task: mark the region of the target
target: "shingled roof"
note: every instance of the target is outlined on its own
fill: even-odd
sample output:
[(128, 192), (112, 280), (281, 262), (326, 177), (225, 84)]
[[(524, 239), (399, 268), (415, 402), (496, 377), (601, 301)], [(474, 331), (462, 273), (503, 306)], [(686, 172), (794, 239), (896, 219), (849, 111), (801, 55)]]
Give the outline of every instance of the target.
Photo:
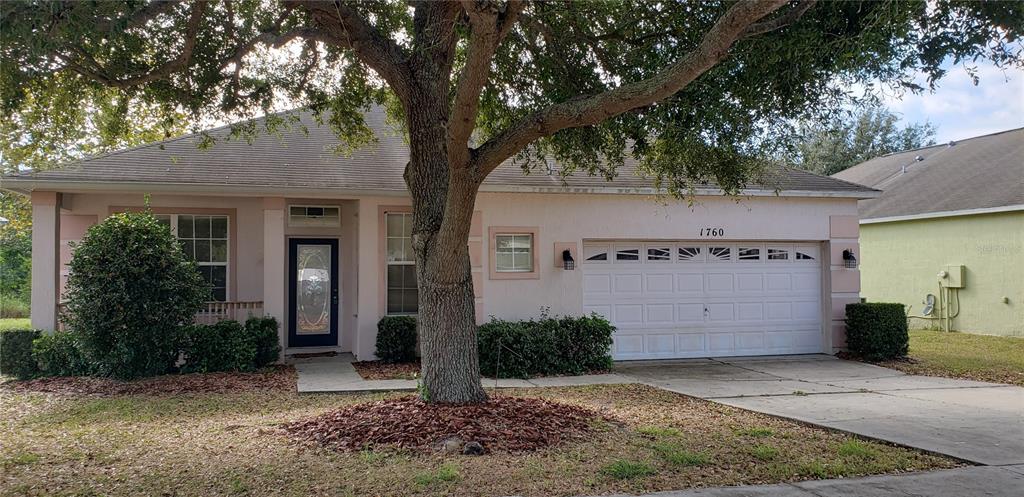
[[(345, 157), (333, 153), (340, 141), (327, 126), (318, 126), (310, 112), (298, 112), (299, 121), (309, 133), (295, 125), (279, 134), (260, 133), (251, 143), (239, 139), (227, 140), (230, 130), (227, 126), (207, 131), (217, 141), (211, 148), (199, 149), (200, 135), (189, 135), (88, 158), (54, 170), (22, 173), (3, 177), (4, 188), (26, 191), (33, 189), (99, 189), (163, 191), (187, 191), (237, 193), (276, 191), (285, 194), (328, 194), (332, 193), (403, 194), (407, 191), (402, 176), (408, 156), (408, 146), (401, 135), (387, 124), (383, 112), (374, 108), (366, 114), (367, 123), (375, 133), (378, 142), (358, 149)], [(637, 174), (635, 162), (630, 161), (617, 171), (618, 175), (613, 181), (579, 172), (566, 178), (536, 170), (524, 175), (521, 168), (509, 161), (492, 173), (483, 184), (481, 191), (506, 191), (638, 193), (652, 192), (653, 180)], [(783, 195), (869, 197), (878, 193), (864, 186), (786, 168), (775, 172), (771, 186), (750, 185), (749, 192), (779, 192)], [(702, 194), (718, 190), (710, 185)]]
[(884, 191), (879, 197), (859, 201), (859, 213), (862, 220), (1024, 205), (1024, 127), (959, 141), (891, 154), (875, 158), (833, 175), (836, 178), (869, 186)]

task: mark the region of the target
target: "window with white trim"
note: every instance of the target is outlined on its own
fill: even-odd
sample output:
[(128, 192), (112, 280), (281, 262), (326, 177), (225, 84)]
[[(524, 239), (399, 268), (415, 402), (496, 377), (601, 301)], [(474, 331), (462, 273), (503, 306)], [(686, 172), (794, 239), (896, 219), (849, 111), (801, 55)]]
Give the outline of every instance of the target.
[(530, 272), (534, 271), (533, 262), (533, 234), (495, 234), (495, 272)]
[(212, 301), (226, 301), (228, 293), (228, 272), (230, 247), (229, 232), (229, 217), (224, 215), (180, 214), (156, 214), (155, 216), (159, 222), (168, 226), (173, 234), (177, 237), (184, 253), (195, 261), (202, 276), (212, 289)]
[(783, 248), (767, 248), (767, 260), (774, 261), (782, 261), (789, 260), (789, 253), (787, 249)]
[(418, 310), (418, 291), (415, 267), (415, 258), (412, 248), (412, 213), (385, 213), (386, 233), (386, 310), (387, 314), (416, 314)]

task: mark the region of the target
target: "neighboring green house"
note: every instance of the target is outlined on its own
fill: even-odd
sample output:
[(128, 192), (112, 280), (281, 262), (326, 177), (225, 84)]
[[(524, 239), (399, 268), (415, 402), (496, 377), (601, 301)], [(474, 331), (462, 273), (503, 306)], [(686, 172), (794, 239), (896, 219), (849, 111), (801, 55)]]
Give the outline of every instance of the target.
[[(862, 296), (869, 301), (900, 302), (910, 307), (911, 325), (916, 328), (937, 328), (989, 334), (1024, 336), (1024, 127), (946, 144), (881, 156), (833, 175), (837, 178), (883, 190), (881, 197), (859, 201), (861, 254), (856, 254), (861, 266)], [(926, 314), (926, 305), (933, 299), (933, 310)]]

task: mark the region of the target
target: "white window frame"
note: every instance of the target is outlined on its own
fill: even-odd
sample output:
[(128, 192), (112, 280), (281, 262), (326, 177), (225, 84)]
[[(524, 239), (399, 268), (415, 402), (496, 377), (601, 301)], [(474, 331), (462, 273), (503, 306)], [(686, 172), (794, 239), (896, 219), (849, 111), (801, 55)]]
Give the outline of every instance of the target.
[[(500, 232), (494, 234), (495, 242), (494, 252), (495, 260), (495, 272), (500, 273), (530, 273), (535, 272), (535, 258), (536, 242), (533, 233), (508, 233)], [(503, 237), (511, 237), (513, 242), (518, 238), (526, 238), (529, 242), (528, 246), (527, 259), (529, 262), (529, 266), (520, 268), (515, 266), (515, 254), (514, 249), (508, 252), (501, 250), (498, 240)], [(502, 268), (498, 261), (498, 254), (507, 254), (512, 255), (512, 267)]]
[[(183, 213), (167, 214), (169, 213), (155, 213), (153, 216), (158, 218), (165, 217), (169, 218), (171, 231), (176, 240), (181, 240), (178, 233), (179, 221), (179, 216), (189, 216), (193, 217), (224, 218), (226, 221), (226, 239), (227, 244), (226, 248), (225, 261), (221, 262), (201, 261), (195, 260), (194, 250), (192, 259), (198, 266), (225, 267), (224, 302), (231, 301), (232, 290), (231, 285), (231, 255), (232, 251), (231, 228), (231, 216), (227, 214)], [(210, 238), (204, 238), (207, 240), (220, 240), (220, 238), (212, 238), (212, 233)], [(190, 240), (204, 239), (193, 236)]]
[[(402, 244), (403, 250), (403, 258), (393, 260), (388, 254), (388, 242), (393, 239), (402, 240), (409, 238), (411, 242), (412, 213), (405, 211), (384, 212), (384, 221), (385, 259), (384, 292), (385, 315), (410, 315), (415, 316), (418, 312), (418, 301), (417, 304), (417, 309), (413, 311), (405, 311), (404, 305), (400, 306), (403, 310), (396, 312), (391, 312), (388, 297), (390, 288), (388, 280), (388, 275), (391, 266), (415, 266), (415, 254), (404, 254), (405, 243)], [(403, 221), (402, 224), (402, 234), (404, 235), (407, 225), (409, 236), (391, 236), (388, 232), (388, 216), (401, 216)], [(401, 289), (404, 299), (404, 292), (411, 288), (406, 286), (403, 277), (403, 285)], [(418, 281), (415, 287), (418, 293)]]
[[(287, 206), (287, 211), (288, 225), (292, 227), (341, 227), (341, 207), (337, 205), (318, 205), (294, 204)], [(325, 210), (330, 209), (337, 210), (338, 216), (333, 218), (323, 217), (309, 217), (308, 215), (301, 217), (293, 217), (292, 212), (292, 208), (304, 208), (302, 209), (316, 208)]]

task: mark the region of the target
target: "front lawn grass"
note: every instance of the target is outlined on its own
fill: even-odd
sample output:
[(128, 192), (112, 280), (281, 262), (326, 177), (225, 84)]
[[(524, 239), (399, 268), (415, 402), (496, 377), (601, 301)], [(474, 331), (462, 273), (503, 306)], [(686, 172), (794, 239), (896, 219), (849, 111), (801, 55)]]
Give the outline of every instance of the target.
[(912, 374), (948, 377), (1009, 384), (1024, 386), (1024, 338), (983, 335), (955, 332), (948, 332), (921, 330), (911, 330), (908, 360), (885, 361), (882, 365)]
[[(954, 461), (904, 448), (886, 445), (639, 385), (600, 386), (499, 391), (500, 395), (535, 396), (583, 406), (602, 412), (610, 420), (599, 422), (589, 438), (526, 454), (495, 453), (482, 456), (419, 454), (380, 447), (342, 453), (294, 441), (280, 428), (281, 424), (321, 414), (343, 405), (387, 398), (390, 394), (340, 395), (301, 395), (288, 391), (95, 396), (0, 391), (0, 495), (164, 495), (187, 496), (232, 495), (368, 495), (541, 496), (652, 492), (701, 486), (752, 484), (946, 468), (960, 464)], [(770, 445), (777, 453), (766, 461), (768, 450), (757, 447)]]
[(12, 330), (31, 329), (30, 318), (4, 318), (0, 320), (0, 331), (5, 330)]

